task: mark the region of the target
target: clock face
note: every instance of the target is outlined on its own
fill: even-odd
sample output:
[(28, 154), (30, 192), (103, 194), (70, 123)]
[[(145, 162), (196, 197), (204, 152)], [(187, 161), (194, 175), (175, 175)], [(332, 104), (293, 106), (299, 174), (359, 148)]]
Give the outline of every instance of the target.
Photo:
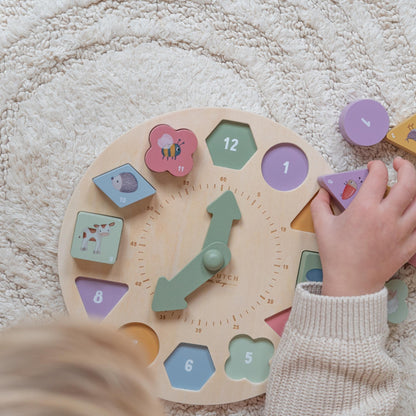
[(196, 404), (216, 404), (238, 401), (264, 393), (271, 358), (280, 339), (281, 329), (291, 304), (303, 251), (318, 252), (315, 237), (311, 230), (307, 207), (318, 189), (317, 176), (331, 173), (331, 169), (316, 151), (292, 131), (272, 121), (254, 114), (228, 109), (195, 109), (165, 115), (141, 124), (112, 143), (93, 163), (74, 191), (64, 219), (59, 242), (59, 275), (64, 298), (70, 314), (80, 317), (100, 319), (127, 333), (146, 355), (149, 368), (156, 374), (159, 397), (172, 401)]

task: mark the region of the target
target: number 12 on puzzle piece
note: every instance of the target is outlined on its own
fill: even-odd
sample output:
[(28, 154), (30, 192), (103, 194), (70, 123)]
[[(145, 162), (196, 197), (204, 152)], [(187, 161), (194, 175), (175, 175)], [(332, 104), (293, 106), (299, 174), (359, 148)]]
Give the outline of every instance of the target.
[(360, 169), (362, 170), (349, 171), (336, 174), (321, 176), (318, 179), (318, 183), (330, 193), (338, 207), (342, 210), (346, 209), (350, 204), (357, 194), (361, 186), (368, 174), (368, 169)]

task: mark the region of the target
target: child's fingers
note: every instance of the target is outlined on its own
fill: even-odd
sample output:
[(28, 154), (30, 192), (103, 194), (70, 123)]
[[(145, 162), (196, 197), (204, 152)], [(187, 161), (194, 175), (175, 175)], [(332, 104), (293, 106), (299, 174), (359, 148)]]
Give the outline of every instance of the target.
[(407, 207), (402, 215), (401, 222), (401, 223), (406, 231), (407, 230), (409, 233), (416, 229), (416, 197)]
[(327, 221), (328, 217), (333, 215), (330, 205), (330, 195), (325, 189), (321, 188), (317, 195), (313, 200), (311, 204), (311, 212), (314, 226), (315, 230), (320, 228)]
[(414, 230), (410, 235), (407, 241), (408, 253), (408, 259), (406, 260), (410, 260), (411, 256), (412, 258), (415, 253), (416, 255), (416, 230)]
[(393, 186), (386, 199), (386, 203), (388, 203), (395, 212), (396, 214), (401, 215), (409, 206), (415, 197), (416, 195), (416, 171), (413, 165), (409, 162), (401, 158), (396, 158), (393, 163), (393, 166), (397, 172), (397, 183)]
[(388, 174), (387, 169), (384, 163), (378, 160), (375, 160), (368, 163), (369, 174), (362, 185), (355, 199), (358, 202), (363, 199), (371, 200), (371, 202), (378, 203), (383, 199), (386, 190), (388, 179)]

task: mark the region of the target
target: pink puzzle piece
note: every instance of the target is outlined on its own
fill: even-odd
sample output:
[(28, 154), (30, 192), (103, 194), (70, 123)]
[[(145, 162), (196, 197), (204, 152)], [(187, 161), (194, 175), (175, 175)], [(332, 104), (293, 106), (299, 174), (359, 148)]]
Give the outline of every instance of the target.
[(191, 170), (193, 166), (193, 160), (192, 155), (195, 151), (197, 147), (198, 141), (195, 135), (191, 130), (185, 129), (174, 130), (171, 126), (164, 124), (154, 126), (149, 136), (150, 146), (145, 155), (145, 162), (148, 168), (155, 172), (162, 172), (167, 171), (173, 175), (179, 177), (187, 175)]
[(289, 318), (290, 312), (291, 312), (291, 308), (289, 308), (274, 315), (270, 317), (265, 319), (265, 321), (281, 338), (286, 324)]
[(408, 263), (415, 267), (416, 267), (416, 254), (412, 256), (408, 261)]

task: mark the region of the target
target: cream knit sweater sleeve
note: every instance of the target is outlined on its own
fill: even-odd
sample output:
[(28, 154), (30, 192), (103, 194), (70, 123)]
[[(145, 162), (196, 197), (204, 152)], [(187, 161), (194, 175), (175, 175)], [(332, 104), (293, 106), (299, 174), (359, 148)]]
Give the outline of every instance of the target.
[(387, 315), (387, 289), (374, 294), (354, 297), (333, 297), (321, 296), (321, 283), (303, 283), (297, 287), (291, 313), (280, 343), (272, 360), (266, 396), (265, 416), (314, 416), (391, 415), (398, 399), (400, 381), (397, 364), (386, 354), (385, 343), (388, 334)]

